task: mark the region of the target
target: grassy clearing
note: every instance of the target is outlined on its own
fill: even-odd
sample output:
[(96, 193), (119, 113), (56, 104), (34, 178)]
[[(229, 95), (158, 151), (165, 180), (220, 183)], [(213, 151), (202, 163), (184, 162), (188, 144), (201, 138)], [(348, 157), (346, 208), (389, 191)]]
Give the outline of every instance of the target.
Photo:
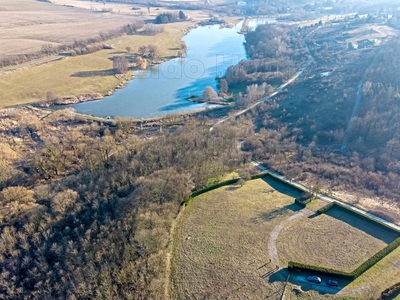
[(388, 287), (398, 282), (400, 277), (400, 248), (398, 248), (395, 250), (368, 270), (362, 275), (352, 282), (343, 290), (342, 294), (345, 295), (349, 294), (353, 295), (359, 299), (364, 299), (362, 298), (365, 294), (365, 289), (375, 296), (376, 296), (383, 290)]
[(275, 191), (262, 179), (246, 182), (244, 186), (237, 185), (220, 188), (196, 197), (183, 212), (178, 221), (173, 237), (173, 251), (171, 275), (171, 291), (170, 295), (172, 299), (203, 299), (204, 297), (221, 298), (234, 296), (240, 299), (251, 297), (259, 299), (269, 296), (276, 299), (282, 291), (283, 283), (279, 280), (271, 280), (260, 277), (275, 267), (269, 264), (267, 245), (272, 229), (278, 224), (291, 215), (295, 214), (299, 207), (293, 204), (293, 198)]
[(111, 58), (122, 55), (127, 55), (125, 47), (130, 46), (132, 51), (136, 51), (140, 45), (155, 44), (159, 49), (162, 57), (169, 57), (177, 54), (176, 48), (180, 43), (180, 39), (183, 34), (182, 30), (193, 24), (189, 22), (169, 24), (165, 26), (165, 32), (156, 36), (126, 36), (116, 40), (113, 45), (116, 49), (99, 51), (91, 54), (69, 58), (60, 61), (3, 74), (0, 75), (0, 109), (8, 106), (44, 100), (47, 91), (52, 91), (58, 96), (64, 97), (84, 93), (98, 93), (105, 94), (111, 89), (118, 85), (118, 79), (113, 75)]
[(313, 200), (308, 204), (307, 205), (307, 209), (309, 209), (313, 211), (316, 211), (330, 203), (326, 201), (318, 198)]
[(332, 214), (323, 214), (309, 218), (301, 218), (293, 222), (282, 231), (278, 239), (278, 243), (277, 247), (280, 258), (285, 262), (292, 261), (350, 272), (355, 269), (370, 257), (383, 248), (391, 241), (393, 240), (391, 234), (382, 229), (380, 232), (374, 232), (373, 224), (369, 222), (365, 223), (358, 217), (352, 216), (353, 221), (350, 224), (346, 222), (345, 218), (338, 219)]

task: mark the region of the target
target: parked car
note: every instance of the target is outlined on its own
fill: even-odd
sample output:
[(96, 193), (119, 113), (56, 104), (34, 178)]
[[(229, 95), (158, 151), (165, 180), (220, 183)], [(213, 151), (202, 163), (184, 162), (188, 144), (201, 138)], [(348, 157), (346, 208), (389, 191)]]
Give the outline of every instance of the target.
[(307, 281), (316, 283), (320, 283), (322, 282), (320, 277), (316, 276), (309, 276), (305, 279), (307, 279)]
[(337, 287), (338, 286), (338, 282), (334, 280), (329, 280), (325, 283), (328, 283), (326, 284), (330, 286)]

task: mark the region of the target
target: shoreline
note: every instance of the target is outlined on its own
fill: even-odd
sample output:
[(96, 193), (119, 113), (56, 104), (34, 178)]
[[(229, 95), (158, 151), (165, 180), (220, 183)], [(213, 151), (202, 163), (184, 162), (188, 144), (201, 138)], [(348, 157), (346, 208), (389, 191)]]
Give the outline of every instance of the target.
[[(87, 93), (69, 96), (63, 97), (59, 97), (55, 99), (38, 101), (24, 104), (26, 105), (30, 105), (37, 106), (43, 108), (49, 108), (53, 106), (61, 106), (77, 104), (79, 103), (92, 101), (101, 100), (108, 96), (112, 96), (116, 91), (125, 87), (128, 82), (135, 79), (135, 73), (141, 69), (135, 69), (131, 70), (124, 74), (115, 74), (114, 76), (119, 80), (120, 80), (118, 84), (107, 92), (103, 94), (99, 93)], [(149, 64), (146, 70), (154, 66), (160, 65), (170, 60), (178, 58), (180, 56), (174, 56), (167, 59), (165, 57), (158, 60), (153, 61), (149, 62)], [(200, 27), (199, 23), (196, 23), (191, 26), (189, 26), (182, 31), (183, 33), (180, 38), (181, 42), (184, 36), (188, 34), (191, 30)], [(15, 106), (25, 105), (23, 104), (20, 104)], [(122, 79), (117, 78), (121, 77)]]

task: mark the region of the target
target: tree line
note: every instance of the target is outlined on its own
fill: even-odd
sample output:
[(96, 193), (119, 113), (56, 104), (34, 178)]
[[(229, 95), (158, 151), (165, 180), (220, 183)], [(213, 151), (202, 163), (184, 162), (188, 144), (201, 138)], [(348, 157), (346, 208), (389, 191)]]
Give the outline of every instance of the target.
[(251, 60), (242, 60), (237, 65), (229, 67), (226, 74), (226, 79), (229, 86), (245, 86), (251, 84), (261, 84), (265, 82), (275, 85), (279, 85), (294, 74), (297, 70), (306, 60), (306, 56), (305, 47), (299, 34), (296, 28), (282, 25), (266, 24), (257, 27), (255, 31), (248, 32), (245, 37), (246, 41), (245, 46), (247, 54), (250, 56)]

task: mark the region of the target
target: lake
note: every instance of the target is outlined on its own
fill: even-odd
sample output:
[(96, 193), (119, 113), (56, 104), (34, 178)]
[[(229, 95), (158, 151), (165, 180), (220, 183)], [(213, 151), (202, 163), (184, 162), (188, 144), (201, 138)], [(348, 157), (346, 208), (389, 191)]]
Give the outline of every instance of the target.
[(236, 64), (241, 60), (247, 58), (243, 43), (245, 37), (237, 32), (241, 29), (242, 22), (231, 28), (224, 28), (220, 29), (218, 25), (198, 27), (190, 31), (183, 39), (188, 47), (186, 58), (176, 58), (159, 65), (150, 67), (146, 71), (135, 71), (135, 78), (127, 83), (122, 89), (116, 91), (111, 95), (101, 100), (71, 105), (77, 112), (91, 115), (104, 117), (108, 116), (117, 117), (149, 118), (184, 112), (200, 110), (214, 106), (209, 104), (191, 102), (186, 100), (191, 95), (201, 96), (206, 86), (211, 86), (217, 91), (216, 76), (223, 76), (229, 66)]

